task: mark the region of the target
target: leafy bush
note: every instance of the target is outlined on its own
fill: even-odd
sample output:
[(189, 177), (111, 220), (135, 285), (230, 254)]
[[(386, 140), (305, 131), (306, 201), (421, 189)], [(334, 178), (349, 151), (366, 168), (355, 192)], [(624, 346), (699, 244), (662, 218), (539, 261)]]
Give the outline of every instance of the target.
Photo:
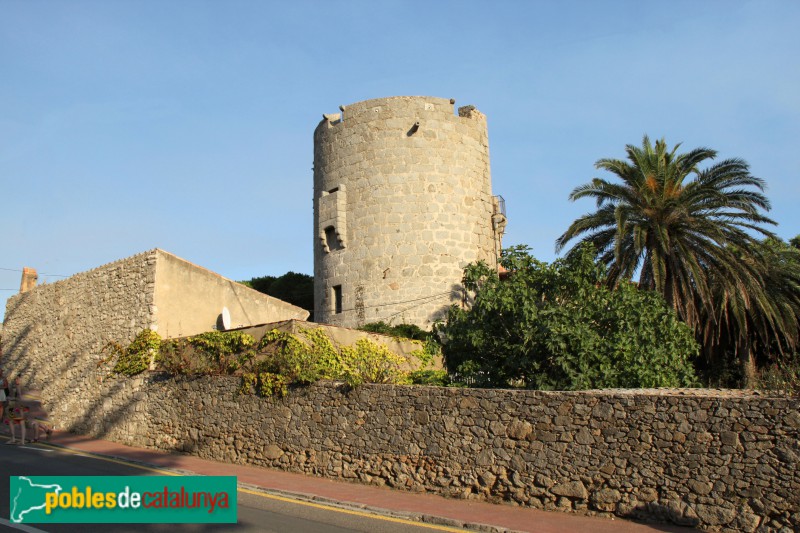
[(109, 343), (106, 347), (119, 356), (113, 367), (114, 373), (130, 376), (136, 375), (148, 369), (151, 362), (155, 357), (160, 347), (161, 339), (157, 333), (149, 329), (145, 329), (140, 332), (128, 346), (124, 348), (120, 345), (115, 343)]
[(290, 378), (281, 374), (266, 372), (262, 372), (258, 374), (258, 392), (261, 396), (270, 397), (274, 396), (279, 397), (284, 397), (288, 392), (288, 387), (291, 382)]
[(175, 339), (171, 340), (165, 340), (161, 343), (157, 358), (158, 366), (163, 370), (171, 374), (176, 375), (195, 373), (209, 373), (209, 369), (199, 369), (195, 360), (191, 357), (188, 342), (184, 339)]
[(255, 345), (255, 340), (251, 335), (237, 331), (224, 332), (214, 331), (192, 336), (187, 339), (188, 344), (195, 350), (195, 354), (199, 355), (218, 373), (231, 373), (238, 370), (243, 361), (237, 356), (246, 352)]
[(270, 372), (286, 376), (293, 382), (301, 384), (309, 384), (321, 379), (332, 379), (341, 374), (341, 366), (337, 351), (324, 331), (316, 329), (303, 329), (300, 336), (278, 330), (272, 330), (266, 333), (259, 343), (257, 350), (258, 355), (257, 370)]
[(159, 362), (162, 368), (172, 373), (177, 374), (195, 373), (200, 374), (227, 374), (234, 373), (252, 357), (251, 350), (254, 346), (256, 341), (252, 336), (238, 331), (223, 332), (213, 331), (186, 338), (163, 341), (159, 353)]
[(410, 377), (412, 384), (420, 385), (441, 386), (445, 387), (451, 384), (450, 378), (446, 370), (418, 370), (410, 373)]
[(396, 337), (418, 340), (424, 341), (431, 337), (431, 333), (422, 329), (418, 326), (413, 324), (406, 324), (390, 325), (382, 321), (369, 323), (362, 325), (358, 329), (363, 331), (388, 335)]
[(365, 383), (393, 383), (406, 384), (410, 383), (407, 373), (400, 369), (405, 362), (404, 358), (391, 352), (385, 346), (366, 339), (359, 339), (354, 346), (342, 347), (340, 352), (342, 371), (341, 377), (349, 386), (355, 386)]
[[(407, 360), (382, 345), (362, 338), (354, 346), (336, 347), (323, 329), (309, 328), (294, 334), (279, 330), (269, 330), (257, 344), (251, 335), (240, 332), (211, 332), (181, 339), (161, 341), (157, 334), (149, 330), (142, 331), (127, 348), (110, 342), (106, 349), (119, 356), (114, 372), (133, 375), (147, 369), (152, 356), (157, 353), (160, 368), (172, 374), (224, 374), (241, 376), (240, 393), (245, 394), (257, 393), (266, 396), (285, 396), (290, 385), (306, 385), (321, 379), (335, 379), (344, 381), (351, 386), (367, 383), (410, 383), (409, 374), (401, 368)], [(424, 350), (420, 350), (420, 357), (425, 358)]]
[(390, 325), (382, 321), (377, 322), (368, 323), (358, 328), (359, 330), (388, 335), (398, 338), (415, 340), (421, 344), (421, 349), (413, 351), (411, 355), (420, 361), (422, 368), (429, 366), (433, 361), (435, 357), (441, 356), (441, 347), (436, 336), (433, 332), (425, 331), (418, 326), (413, 324), (406, 324)]
[(447, 368), (463, 381), (480, 386), (570, 390), (617, 387), (671, 387), (695, 385), (697, 381), (690, 360), (699, 350), (690, 329), (678, 319), (658, 294), (638, 290), (630, 283), (611, 291), (603, 283), (605, 269), (596, 263), (590, 247), (550, 264), (533, 259), (524, 246), (505, 250), (502, 264), (511, 273), (502, 282), (495, 271), (482, 263), (469, 265), (465, 271), (464, 285), (474, 296), (473, 308), (466, 310), (453, 306), (441, 331), (445, 339), (443, 351)]
[(766, 390), (781, 392), (795, 396), (800, 396), (800, 354), (794, 353), (789, 356), (777, 360), (760, 371), (757, 382), (756, 388)]

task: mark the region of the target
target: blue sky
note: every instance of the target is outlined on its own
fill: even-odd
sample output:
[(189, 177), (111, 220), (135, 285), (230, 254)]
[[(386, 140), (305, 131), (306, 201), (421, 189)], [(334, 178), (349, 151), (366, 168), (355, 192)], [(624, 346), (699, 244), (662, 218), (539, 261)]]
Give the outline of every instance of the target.
[(337, 112), (340, 104), (393, 95), (425, 95), (456, 99), (458, 105), (473, 104), (488, 116), (494, 193), (505, 196), (509, 221), (504, 245), (528, 244), (540, 260), (555, 259), (554, 241), (576, 217), (594, 208), (590, 201), (568, 202), (570, 190), (598, 175), (592, 164), (601, 157), (624, 157), (624, 145), (640, 143), (644, 133), (688, 149), (705, 146), (718, 150), (720, 158), (741, 157), (750, 162), (752, 173), (767, 180), (778, 235), (787, 239), (800, 233), (800, 3), (795, 1), (558, 1), (292, 1), (66, 1), (0, 0), (0, 290), (0, 304), (18, 290), (22, 266), (35, 267), (47, 283), (157, 246), (235, 280), (292, 271), (312, 273), (312, 134), (323, 113)]

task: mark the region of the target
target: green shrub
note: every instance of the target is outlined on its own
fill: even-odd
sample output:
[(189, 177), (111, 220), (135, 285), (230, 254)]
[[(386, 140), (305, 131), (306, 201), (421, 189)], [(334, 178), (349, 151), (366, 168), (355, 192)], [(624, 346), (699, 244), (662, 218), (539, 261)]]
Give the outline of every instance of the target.
[(318, 335), (316, 330), (303, 330), (303, 334), (311, 336), (310, 344), (299, 337), (290, 333), (278, 330), (271, 330), (265, 334), (258, 346), (257, 355), (258, 361), (257, 366), (258, 370), (285, 376), (292, 382), (303, 384), (312, 383), (329, 375), (331, 371), (331, 357), (330, 353), (335, 351), (327, 337), (322, 338)]
[(406, 359), (391, 352), (385, 346), (366, 339), (359, 339), (354, 346), (342, 347), (340, 351), (340, 358), (343, 371), (341, 377), (348, 385), (355, 386), (365, 383), (383, 383), (406, 384), (411, 383), (407, 373), (400, 369)]
[(187, 338), (186, 342), (194, 349), (195, 355), (199, 356), (214, 373), (223, 374), (229, 374), (238, 370), (242, 363), (240, 356), (255, 345), (256, 341), (251, 335), (237, 331), (224, 332), (214, 331), (201, 334)]
[(253, 358), (252, 350), (255, 345), (255, 340), (252, 336), (239, 331), (223, 332), (215, 331), (180, 339), (167, 340), (161, 343), (158, 360), (161, 368), (173, 374), (233, 374)]
[(410, 373), (410, 377), (412, 384), (420, 385), (443, 386), (450, 386), (450, 379), (446, 370), (429, 370), (418, 370)]
[[(161, 369), (172, 374), (216, 374), (241, 375), (241, 381), (238, 391), (241, 395), (255, 393), (265, 396), (284, 396), (292, 384), (305, 385), (324, 379), (342, 380), (353, 386), (365, 383), (410, 383), (409, 374), (401, 369), (406, 359), (389, 351), (385, 346), (363, 339), (352, 346), (337, 348), (323, 329), (309, 328), (294, 334), (278, 330), (269, 330), (257, 344), (251, 335), (240, 332), (211, 332), (181, 339), (161, 341), (157, 334), (149, 330), (142, 331), (127, 348), (111, 342), (105, 348), (118, 358), (113, 370), (118, 373), (134, 375), (148, 368), (151, 359), (155, 354)], [(426, 357), (424, 350), (420, 350), (420, 358)]]
[(114, 373), (130, 376), (136, 375), (148, 369), (150, 364), (154, 359), (158, 353), (161, 341), (160, 336), (155, 332), (149, 329), (145, 329), (138, 333), (132, 342), (124, 349), (119, 344), (109, 343), (109, 347), (119, 355), (113, 369)]
[(358, 329), (363, 331), (388, 335), (396, 337), (423, 341), (431, 338), (431, 333), (422, 329), (418, 326), (413, 324), (406, 324), (390, 325), (382, 321), (369, 323), (362, 325)]
[(258, 374), (258, 391), (261, 396), (270, 397), (284, 397), (288, 392), (288, 386), (291, 382), (289, 377), (279, 374), (267, 372), (262, 372)]
[(780, 392), (794, 396), (800, 396), (800, 354), (794, 353), (786, 357), (778, 360), (760, 370), (756, 388), (766, 390)]
[(196, 363), (193, 362), (188, 349), (188, 343), (183, 339), (175, 339), (171, 340), (165, 340), (161, 343), (157, 359), (159, 368), (173, 375), (179, 375), (193, 373), (209, 373), (206, 371), (199, 371)]
[(432, 332), (426, 331), (413, 324), (406, 324), (390, 325), (384, 322), (380, 322), (368, 323), (358, 328), (359, 330), (388, 335), (400, 339), (409, 339), (413, 341), (417, 341), (422, 347), (418, 350), (413, 351), (410, 355), (418, 359), (423, 369), (431, 365), (434, 359), (441, 356), (441, 346), (438, 341), (437, 336)]
[(626, 283), (613, 290), (604, 285), (605, 269), (596, 263), (590, 247), (550, 264), (534, 260), (523, 246), (506, 251), (502, 262), (510, 274), (502, 281), (493, 269), (481, 263), (471, 265), (465, 270), (464, 285), (475, 297), (470, 310), (452, 307), (441, 331), (445, 338), (443, 351), (447, 368), (464, 383), (478, 386), (568, 390), (624, 387), (677, 387), (697, 385), (692, 360), (700, 350), (691, 331), (666, 304), (661, 296)]

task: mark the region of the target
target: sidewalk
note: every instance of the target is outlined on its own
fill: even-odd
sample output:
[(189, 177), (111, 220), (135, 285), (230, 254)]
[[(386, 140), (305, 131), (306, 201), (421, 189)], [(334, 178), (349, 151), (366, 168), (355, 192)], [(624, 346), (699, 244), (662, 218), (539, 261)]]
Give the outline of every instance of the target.
[[(347, 506), (457, 527), (493, 526), (493, 529), (542, 533), (590, 532), (594, 533), (680, 532), (693, 531), (690, 529), (658, 524), (643, 524), (625, 520), (546, 511), (509, 505), (446, 498), (436, 495), (411, 492), (309, 476), (272, 469), (216, 462), (187, 455), (175, 454), (155, 450), (135, 448), (112, 442), (55, 430), (47, 444), (83, 452), (130, 461), (164, 469), (203, 475), (236, 475), (239, 483), (284, 496), (296, 496), (302, 499)], [(44, 418), (34, 394), (28, 400), (33, 418)], [(8, 434), (7, 427), (3, 426), (3, 432)]]

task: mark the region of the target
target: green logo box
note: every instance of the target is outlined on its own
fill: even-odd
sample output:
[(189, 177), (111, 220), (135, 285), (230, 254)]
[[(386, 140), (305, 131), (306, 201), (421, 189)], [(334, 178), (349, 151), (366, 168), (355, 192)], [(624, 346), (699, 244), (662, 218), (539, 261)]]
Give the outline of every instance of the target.
[(15, 523), (237, 523), (237, 480), (234, 476), (13, 476), (9, 478), (10, 488), (10, 522)]

